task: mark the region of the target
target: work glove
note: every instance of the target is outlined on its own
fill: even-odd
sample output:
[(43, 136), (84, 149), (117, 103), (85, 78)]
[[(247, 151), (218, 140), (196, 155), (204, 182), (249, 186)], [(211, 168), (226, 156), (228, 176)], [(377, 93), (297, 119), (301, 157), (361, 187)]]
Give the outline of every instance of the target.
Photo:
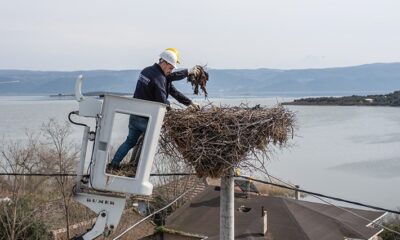
[(194, 75), (196, 78), (200, 73), (200, 69), (196, 66), (193, 67), (189, 69), (188, 70), (188, 75)]
[(200, 110), (200, 105), (197, 103), (192, 101), (190, 105), (188, 106), (190, 107), (197, 110)]

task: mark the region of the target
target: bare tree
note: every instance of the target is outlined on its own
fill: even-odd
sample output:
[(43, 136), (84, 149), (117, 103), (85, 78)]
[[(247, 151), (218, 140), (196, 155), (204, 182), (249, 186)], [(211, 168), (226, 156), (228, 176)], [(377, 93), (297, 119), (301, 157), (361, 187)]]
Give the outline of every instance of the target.
[[(45, 143), (45, 146), (49, 146), (45, 152), (46, 156), (43, 156), (42, 161), (54, 161), (55, 165), (56, 171), (61, 174), (67, 174), (72, 172), (75, 168), (76, 163), (78, 158), (78, 152), (76, 148), (68, 139), (71, 133), (70, 123), (66, 123), (62, 125), (54, 120), (55, 119), (50, 119), (47, 123), (42, 125), (42, 130), (48, 142)], [(67, 238), (70, 239), (69, 229), (70, 223), (70, 216), (69, 209), (70, 203), (72, 199), (72, 189), (73, 181), (69, 180), (67, 176), (57, 176), (56, 179), (62, 198), (65, 215), (66, 226), (67, 232)]]
[[(153, 194), (153, 201), (150, 205), (150, 211), (158, 209), (162, 207), (186, 191), (192, 188), (192, 193), (187, 195), (172, 206), (168, 209), (159, 214), (155, 217), (161, 219), (155, 219), (156, 222), (160, 221), (161, 224), (170, 213), (184, 204), (186, 200), (190, 199), (191, 194), (193, 194), (193, 187), (203, 181), (196, 176), (161, 176), (156, 178), (152, 179), (152, 181), (156, 187), (155, 188)], [(193, 172), (192, 167), (187, 164), (179, 158), (172, 158), (163, 154), (159, 152), (156, 156), (153, 166), (153, 172), (161, 174), (164, 173), (189, 173)]]
[[(10, 176), (7, 182), (11, 201), (7, 203), (3, 203), (0, 210), (1, 212), (0, 223), (2, 224), (3, 234), (6, 238), (11, 240), (24, 238), (24, 231), (35, 224), (32, 220), (33, 216), (38, 209), (37, 207), (39, 203), (31, 198), (28, 198), (27, 195), (31, 196), (31, 182), (27, 180), (25, 176)], [(27, 142), (19, 141), (11, 141), (7, 142), (3, 139), (0, 148), (0, 167), (2, 171), (11, 174), (15, 173), (20, 174), (30, 173), (36, 170), (39, 163), (36, 153), (38, 148), (38, 142), (37, 135), (27, 133)], [(28, 184), (28, 194), (25, 194), (26, 187)], [(27, 207), (26, 201), (30, 202)]]

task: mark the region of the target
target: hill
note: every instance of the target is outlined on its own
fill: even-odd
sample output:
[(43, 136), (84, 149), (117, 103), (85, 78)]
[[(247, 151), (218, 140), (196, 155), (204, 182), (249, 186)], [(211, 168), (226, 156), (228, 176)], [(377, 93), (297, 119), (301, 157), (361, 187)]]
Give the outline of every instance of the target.
[(95, 91), (129, 92), (134, 88), (135, 79), (139, 72), (138, 70), (109, 71), (105, 70), (81, 71), (66, 72), (44, 71), (9, 70), (0, 70), (0, 95), (37, 95), (62, 94), (71, 94), (74, 92), (75, 82), (76, 78), (82, 73), (85, 79), (83, 84), (82, 91), (86, 92)]
[[(390, 92), (400, 89), (400, 63), (378, 63), (351, 67), (316, 69), (282, 70), (274, 69), (209, 69), (210, 79), (208, 86), (210, 96), (254, 96), (281, 95), (285, 94), (294, 96), (317, 95), (348, 95), (368, 92), (379, 93)], [(123, 70), (119, 71), (103, 70), (63, 72), (53, 71), (0, 70), (0, 95), (26, 95), (71, 94), (74, 90), (74, 82), (79, 74), (83, 74), (86, 80), (83, 85), (83, 92), (89, 92), (102, 91), (132, 93), (136, 84), (136, 80), (140, 70)], [(177, 87), (184, 92), (192, 92), (189, 84), (184, 81), (176, 82)]]
[(390, 94), (380, 95), (375, 95), (359, 96), (355, 95), (343, 97), (329, 97), (309, 98), (305, 98), (297, 99), (292, 102), (284, 103), (286, 105), (328, 105), (351, 106), (393, 106), (400, 107), (400, 91), (396, 91)]

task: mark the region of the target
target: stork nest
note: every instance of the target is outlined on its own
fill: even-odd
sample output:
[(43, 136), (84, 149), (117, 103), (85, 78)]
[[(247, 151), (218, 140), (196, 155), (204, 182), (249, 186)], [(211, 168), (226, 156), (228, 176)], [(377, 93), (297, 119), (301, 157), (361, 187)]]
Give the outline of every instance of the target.
[(187, 77), (187, 81), (191, 83), (194, 93), (194, 94), (198, 95), (199, 93), (199, 85), (206, 98), (208, 95), (206, 88), (206, 84), (209, 78), (209, 76), (207, 72), (205, 70), (205, 66), (196, 65), (197, 68), (199, 69), (200, 73), (196, 76), (192, 74)]
[(189, 109), (191, 108), (168, 111), (164, 119), (164, 125), (163, 132), (160, 144), (160, 152), (171, 157), (179, 157), (184, 159), (187, 163), (193, 167), (199, 177), (211, 177), (216, 178), (226, 174), (228, 170), (241, 164), (253, 159), (261, 154), (268, 156), (269, 149), (269, 145), (286, 146), (289, 137), (293, 136), (293, 132), (295, 119), (294, 113), (281, 106), (270, 108), (257, 106), (251, 108), (244, 105), (237, 107), (221, 107), (209, 106), (203, 107), (199, 110)]

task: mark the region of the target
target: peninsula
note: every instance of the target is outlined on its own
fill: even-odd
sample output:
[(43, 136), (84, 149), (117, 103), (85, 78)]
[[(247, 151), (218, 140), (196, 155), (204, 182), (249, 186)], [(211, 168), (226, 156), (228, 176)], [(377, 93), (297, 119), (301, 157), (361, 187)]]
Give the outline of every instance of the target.
[(400, 91), (395, 91), (395, 92), (383, 95), (376, 95), (358, 96), (356, 95), (340, 97), (325, 97), (309, 98), (305, 98), (297, 99), (292, 102), (282, 103), (285, 105), (325, 105), (348, 106), (391, 106), (400, 107)]

